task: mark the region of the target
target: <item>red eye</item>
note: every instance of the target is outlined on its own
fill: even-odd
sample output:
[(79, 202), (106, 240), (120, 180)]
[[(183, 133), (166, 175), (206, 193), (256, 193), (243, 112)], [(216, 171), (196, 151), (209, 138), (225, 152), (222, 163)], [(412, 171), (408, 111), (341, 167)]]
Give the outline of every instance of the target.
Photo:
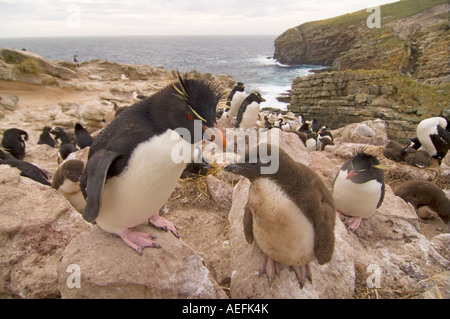
[(193, 120), (194, 118), (192, 114), (187, 114), (187, 118), (190, 120)]

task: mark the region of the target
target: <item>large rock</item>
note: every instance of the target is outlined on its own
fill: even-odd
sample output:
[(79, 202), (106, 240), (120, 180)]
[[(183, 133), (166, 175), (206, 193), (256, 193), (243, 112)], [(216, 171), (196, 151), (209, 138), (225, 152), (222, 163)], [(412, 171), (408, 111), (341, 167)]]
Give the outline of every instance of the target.
[[(421, 231), (420, 223), (413, 207), (395, 195), (389, 186), (387, 186), (385, 198), (382, 205), (374, 216), (364, 220), (355, 234), (351, 234), (351, 244), (355, 250), (355, 264), (359, 288), (364, 286), (360, 284), (370, 280), (371, 269), (379, 269), (379, 276), (380, 289), (378, 293), (382, 298), (394, 298), (401, 296), (417, 297), (424, 292), (440, 290), (445, 299), (450, 297), (445, 278), (436, 282), (429, 279), (443, 274), (450, 265), (448, 258), (448, 247), (443, 251), (438, 249), (433, 242), (433, 237), (430, 241)], [(358, 295), (366, 292), (359, 290)]]
[[(169, 232), (165, 232), (146, 225), (140, 225), (136, 230), (157, 236), (156, 242), (162, 246), (161, 248), (145, 248), (142, 255), (125, 245), (120, 237), (106, 232), (97, 227), (83, 233), (74, 239), (66, 248), (58, 268), (60, 290), (63, 298), (127, 298), (177, 299), (184, 298), (226, 298), (226, 295), (212, 278), (208, 269), (203, 265), (202, 260), (193, 249), (181, 240), (176, 238)], [(79, 289), (69, 284), (77, 282), (70, 276), (74, 275), (71, 264), (79, 267), (80, 281)]]
[(342, 128), (338, 129), (333, 132), (334, 140), (337, 142), (355, 143), (377, 145), (386, 145), (388, 141), (388, 135), (387, 137), (385, 122), (379, 119), (375, 120), (371, 120), (360, 123), (349, 124)]
[(409, 77), (403, 75), (399, 72), (377, 69), (375, 70), (351, 70), (327, 72), (298, 77), (293, 81), (291, 93), (291, 103), (288, 107), (290, 111), (299, 113), (306, 119), (316, 118), (321, 125), (326, 125), (333, 129), (338, 129), (350, 123), (358, 123), (369, 120), (378, 119), (384, 120), (386, 124), (386, 131), (390, 139), (404, 139), (416, 136), (416, 127), (421, 120), (428, 117), (439, 116), (446, 108), (445, 86), (430, 86), (419, 83)]
[(284, 64), (295, 65), (303, 64), (324, 65), (330, 66), (337, 57), (343, 52), (349, 50), (354, 43), (356, 35), (354, 30), (346, 30), (343, 28), (326, 29), (320, 28), (316, 28), (313, 23), (307, 23), (294, 28), (289, 29), (277, 38), (274, 43), (275, 47), (274, 58)]
[(231, 208), (232, 198), (232, 189), (231, 185), (226, 182), (220, 180), (213, 175), (208, 175), (206, 178), (206, 183), (208, 187), (208, 191), (216, 203), (222, 208), (228, 210)]
[(102, 106), (100, 102), (92, 102), (81, 105), (78, 111), (78, 116), (82, 125), (89, 131), (91, 132), (95, 131), (104, 127), (105, 123), (103, 122), (105, 113)]
[[(50, 80), (49, 76), (59, 78), (65, 80), (70, 80), (77, 77), (77, 73), (70, 69), (59, 65), (34, 53), (26, 51), (12, 49), (3, 47), (0, 54), (5, 60), (7, 62), (11, 62), (19, 67), (13, 70), (14, 75), (12, 80), (24, 81), (34, 83), (45, 84), (49, 84)], [(40, 81), (32, 78), (40, 74), (48, 76), (40, 77)]]
[(78, 234), (89, 227), (83, 220), (80, 214), (71, 209), (64, 197), (51, 188), (36, 182), (28, 178), (20, 176), (20, 171), (5, 165), (0, 165), (0, 298), (56, 298), (60, 296), (56, 268), (65, 246)]
[(14, 111), (19, 100), (20, 99), (16, 96), (18, 95), (9, 95), (8, 97), (4, 97), (0, 96), (0, 110)]

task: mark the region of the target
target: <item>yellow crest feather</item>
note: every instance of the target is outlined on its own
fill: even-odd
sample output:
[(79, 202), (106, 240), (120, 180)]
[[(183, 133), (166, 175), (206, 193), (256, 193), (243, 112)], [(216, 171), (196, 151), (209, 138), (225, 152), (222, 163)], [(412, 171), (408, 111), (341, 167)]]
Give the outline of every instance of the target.
[[(171, 72), (167, 72), (169, 77), (172, 82), (171, 83), (172, 87), (179, 93), (174, 95), (187, 102), (188, 102), (189, 99), (188, 94), (184, 86), (183, 85), (183, 81), (182, 76), (179, 71), (175, 69), (175, 71), (176, 79), (173, 79)], [(201, 116), (188, 104), (189, 109), (194, 113), (196, 117), (204, 122), (208, 122)], [(178, 88), (174, 81), (178, 83), (180, 88)]]

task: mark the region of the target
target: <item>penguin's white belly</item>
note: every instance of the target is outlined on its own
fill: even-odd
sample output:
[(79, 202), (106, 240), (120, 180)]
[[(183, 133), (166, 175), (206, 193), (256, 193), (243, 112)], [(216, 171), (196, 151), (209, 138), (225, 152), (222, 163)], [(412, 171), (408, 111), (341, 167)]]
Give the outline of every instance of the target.
[(253, 232), (256, 243), (265, 254), (275, 261), (284, 264), (294, 266), (307, 264), (315, 259), (314, 250), (314, 232), (313, 225), (297, 206), (276, 183), (267, 178), (259, 178), (253, 182), (251, 186), (248, 200), (253, 217)]
[(252, 102), (252, 103), (248, 105), (243, 115), (243, 117), (239, 126), (245, 129), (253, 127), (256, 123), (258, 119), (258, 115), (260, 110), (260, 105), (256, 102)]
[(308, 152), (312, 152), (317, 150), (317, 141), (315, 139), (311, 138), (309, 139), (307, 139), (306, 144), (306, 148)]
[[(172, 129), (162, 134), (154, 137), (136, 147), (129, 160), (128, 165), (120, 175), (110, 178), (104, 186), (102, 204), (100, 212), (96, 222), (102, 229), (108, 232), (119, 234), (127, 229), (141, 224), (145, 222), (164, 205), (172, 193), (181, 174), (192, 155), (192, 149), (191, 144), (182, 139), (179, 135), (177, 140), (171, 140)], [(183, 152), (183, 162), (175, 163), (171, 158), (172, 150), (177, 143), (191, 152)]]
[(220, 118), (221, 119), (225, 119), (229, 117), (229, 112), (228, 111), (224, 111), (224, 112)]
[(63, 183), (63, 184), (59, 186), (58, 190), (63, 193), (66, 194), (71, 194), (76, 193), (81, 191), (80, 189), (79, 182), (74, 182), (66, 178)]
[(82, 213), (86, 205), (86, 202), (84, 198), (80, 189), (79, 182), (73, 182), (67, 179), (65, 179), (63, 183), (58, 189), (61, 193), (78, 212)]
[(418, 125), (416, 130), (417, 134), (417, 137), (422, 145), (419, 149), (428, 152), (430, 156), (435, 156), (437, 153), (436, 149), (430, 137), (432, 135), (438, 134), (437, 127), (440, 123), (440, 119), (436, 117), (437, 118), (431, 118), (421, 121)]
[(355, 216), (365, 218), (372, 216), (376, 212), (377, 206), (381, 196), (382, 188), (382, 184), (375, 180), (371, 180), (365, 183), (358, 184), (354, 183), (349, 179), (346, 179), (347, 171), (339, 171), (338, 176), (336, 179), (333, 190), (333, 196), (335, 200), (336, 208), (346, 215)]
[(246, 97), (246, 96), (245, 92), (238, 91), (237, 90), (233, 96), (232, 100), (230, 103), (230, 107), (229, 114), (228, 114), (230, 118), (237, 117), (237, 115), (239, 108)]

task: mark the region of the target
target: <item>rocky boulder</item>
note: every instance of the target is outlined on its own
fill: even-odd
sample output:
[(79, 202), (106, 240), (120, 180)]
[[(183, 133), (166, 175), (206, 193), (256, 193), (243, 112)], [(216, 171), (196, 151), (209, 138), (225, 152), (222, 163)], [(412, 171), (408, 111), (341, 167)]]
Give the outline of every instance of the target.
[[(59, 287), (63, 298), (92, 298), (125, 299), (141, 298), (152, 299), (172, 299), (189, 298), (193, 299), (220, 298), (226, 298), (226, 295), (212, 278), (210, 272), (203, 264), (202, 258), (191, 248), (180, 239), (175, 238), (170, 232), (165, 232), (147, 225), (141, 225), (136, 230), (156, 235), (156, 241), (163, 247), (159, 248), (146, 248), (141, 256), (123, 243), (120, 237), (103, 231), (99, 227), (95, 227), (75, 238), (66, 248), (58, 268), (59, 282)], [(79, 279), (72, 277), (79, 274)]]
[(369, 120), (380, 119), (386, 122), (386, 131), (390, 139), (404, 139), (415, 136), (418, 123), (422, 120), (429, 117), (438, 116), (449, 107), (446, 103), (446, 85), (430, 86), (422, 84), (396, 72), (381, 70), (346, 70), (320, 73), (299, 77), (293, 81), (291, 95), (291, 102), (287, 109), (302, 115), (306, 119), (316, 118), (323, 125), (327, 125), (333, 129), (337, 129), (351, 123), (358, 123)]
[(387, 137), (385, 122), (381, 120), (377, 119), (378, 120), (371, 120), (360, 123), (349, 124), (342, 128), (335, 130), (333, 133), (334, 140), (337, 142), (345, 141), (347, 143), (355, 143), (375, 145), (386, 145), (388, 141), (388, 135)]
[(11, 96), (4, 97), (0, 96), (0, 110), (13, 111), (14, 111), (19, 99), (17, 96), (18, 95), (9, 95)]
[(31, 52), (12, 49), (4, 47), (0, 50), (0, 55), (6, 63), (12, 65), (11, 71), (8, 78), (5, 73), (2, 77), (6, 80), (15, 80), (40, 84), (51, 84), (55, 83), (55, 78), (66, 80), (70, 80), (77, 77), (77, 73), (69, 68), (61, 66), (56, 63)]
[(63, 197), (53, 189), (25, 177), (20, 176), (20, 171), (5, 165), (0, 165), (0, 294), (0, 298), (58, 298), (60, 294), (58, 286), (57, 265), (65, 246), (79, 233), (89, 228), (88, 224), (84, 222), (80, 214), (74, 211)]

